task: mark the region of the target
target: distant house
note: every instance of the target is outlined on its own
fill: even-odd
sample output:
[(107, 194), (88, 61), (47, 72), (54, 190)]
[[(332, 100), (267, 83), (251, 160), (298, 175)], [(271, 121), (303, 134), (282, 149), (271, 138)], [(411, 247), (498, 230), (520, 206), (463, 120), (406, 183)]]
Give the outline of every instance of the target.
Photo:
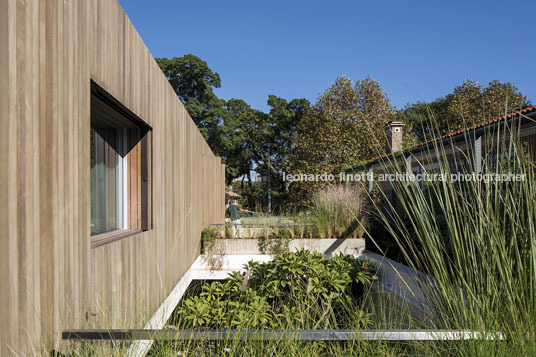
[(225, 198), (225, 169), (220, 158), (214, 155), (117, 0), (1, 0), (0, 6), (0, 216), (0, 356), (27, 356), (51, 350), (60, 341), (62, 329), (79, 328), (143, 327), (199, 255), (201, 230), (210, 224), (224, 222)]
[[(399, 121), (390, 122), (385, 128), (387, 141), (386, 149), (389, 154), (370, 161), (366, 166), (370, 173), (376, 175), (389, 173), (395, 171), (392, 166), (397, 165), (406, 172), (416, 175), (432, 172), (439, 167), (438, 158), (446, 157), (450, 163), (450, 167), (455, 170), (456, 165), (469, 165), (477, 174), (481, 170), (484, 158), (491, 159), (484, 154), (499, 142), (503, 143), (512, 137), (504, 130), (505, 126), (516, 132), (513, 136), (517, 142), (518, 147), (523, 147), (526, 153), (536, 159), (536, 105), (528, 108), (470, 127), (464, 130), (459, 130), (425, 142), (406, 150), (402, 150), (402, 142), (404, 123)], [(380, 182), (380, 188), (396, 210), (400, 209), (391, 184), (386, 181)], [(441, 155), (436, 151), (442, 150)], [(372, 182), (368, 186), (372, 189)]]

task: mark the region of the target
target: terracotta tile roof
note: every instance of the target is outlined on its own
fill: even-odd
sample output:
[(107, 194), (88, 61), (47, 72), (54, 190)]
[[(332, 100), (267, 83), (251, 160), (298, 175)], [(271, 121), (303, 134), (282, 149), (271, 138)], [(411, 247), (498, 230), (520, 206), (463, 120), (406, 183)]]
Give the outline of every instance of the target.
[[(517, 111), (510, 113), (505, 116), (503, 116), (460, 130), (454, 131), (444, 135), (424, 142), (409, 148), (401, 151), (400, 153), (404, 152), (411, 151), (417, 148), (426, 146), (434, 142), (462, 134), (465, 132), (469, 132), (477, 129), (483, 127), (497, 123), (503, 120), (507, 120), (519, 115), (525, 115), (530, 114), (536, 111), (536, 105)], [(380, 159), (388, 156), (387, 154), (372, 159), (367, 162), (368, 165)]]

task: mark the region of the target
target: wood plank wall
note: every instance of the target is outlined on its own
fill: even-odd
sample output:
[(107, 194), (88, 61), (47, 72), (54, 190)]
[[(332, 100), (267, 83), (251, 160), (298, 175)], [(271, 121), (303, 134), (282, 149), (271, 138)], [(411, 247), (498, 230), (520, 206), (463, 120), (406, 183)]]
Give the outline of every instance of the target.
[[(64, 328), (139, 326), (160, 304), (198, 255), (200, 231), (209, 223), (222, 223), (224, 218), (224, 167), (211, 151), (124, 12), (116, 0), (0, 0), (0, 315), (0, 355), (29, 355), (58, 343), (58, 332)], [(90, 243), (90, 78), (96, 82), (153, 128), (152, 139), (152, 230), (92, 249)]]

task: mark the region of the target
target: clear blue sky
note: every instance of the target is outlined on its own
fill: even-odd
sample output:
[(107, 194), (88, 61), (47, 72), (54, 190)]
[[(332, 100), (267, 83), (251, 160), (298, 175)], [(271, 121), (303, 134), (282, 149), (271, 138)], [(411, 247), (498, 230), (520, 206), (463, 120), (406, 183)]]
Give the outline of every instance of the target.
[(267, 95), (274, 94), (288, 99), (304, 97), (312, 101), (343, 73), (354, 80), (370, 75), (379, 81), (394, 105), (399, 108), (422, 97), (429, 101), (449, 93), (467, 77), (485, 84), (496, 78), (513, 83), (536, 104), (536, 25), (531, 16), (536, 12), (536, 1), (448, 1), (442, 0), (344, 1), (262, 0), (176, 1), (119, 0), (154, 57), (174, 57), (191, 53), (207, 61), (210, 68), (220, 74), (223, 86), (215, 92), (222, 98), (241, 98), (257, 109), (266, 110)]

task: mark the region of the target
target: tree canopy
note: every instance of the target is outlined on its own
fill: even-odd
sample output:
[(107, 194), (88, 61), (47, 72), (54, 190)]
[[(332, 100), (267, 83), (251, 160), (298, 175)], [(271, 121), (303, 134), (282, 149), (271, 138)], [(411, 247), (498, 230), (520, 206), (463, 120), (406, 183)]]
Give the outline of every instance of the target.
[(507, 82), (503, 83), (499, 80), (490, 81), (487, 87), (483, 87), (479, 82), (467, 79), (461, 85), (454, 88), (453, 92), (430, 103), (418, 102), (407, 106), (399, 112), (398, 119), (411, 124), (415, 135), (421, 142), (435, 136), (475, 125), (504, 115), (511, 112), (531, 106), (529, 100), (513, 85)]
[[(221, 86), (221, 79), (218, 73), (210, 69), (207, 63), (194, 55), (189, 54), (182, 57), (162, 58), (156, 60), (175, 91), (208, 143), (215, 155), (221, 156), (226, 166), (226, 180), (228, 185), (237, 178), (242, 177), (243, 195), (250, 205), (266, 205), (266, 185), (262, 184), (253, 187), (251, 175), (252, 170), (262, 176), (270, 175), (274, 204), (282, 207), (291, 200), (295, 203), (306, 203), (313, 192), (322, 186), (323, 182), (293, 183), (289, 191), (289, 182), (283, 180), (283, 172), (314, 174), (330, 173), (336, 175), (350, 167), (356, 166), (385, 152), (384, 126), (394, 118), (406, 122), (404, 141), (404, 147), (411, 146), (420, 141), (482, 122), (528, 106), (530, 102), (514, 85), (496, 80), (492, 81), (485, 87), (476, 81), (466, 80), (451, 93), (430, 103), (419, 102), (407, 105), (400, 112), (394, 108), (379, 83), (370, 77), (359, 80), (354, 84), (348, 77), (341, 76), (319, 97), (313, 107), (305, 98), (288, 100), (274, 95), (268, 95), (267, 103), (270, 109), (266, 113), (253, 108), (242, 99), (220, 99), (213, 91)], [(248, 185), (244, 188), (244, 178), (248, 179)]]
[[(395, 117), (396, 112), (379, 83), (370, 77), (359, 80), (354, 84), (346, 75), (337, 79), (328, 90), (321, 95), (309, 113), (300, 122), (289, 162), (286, 166), (287, 171), (293, 173), (320, 174), (324, 173), (336, 175), (348, 168), (359, 164), (383, 152), (385, 147), (385, 139), (384, 126)], [(307, 201), (310, 194), (325, 183), (319, 182), (298, 182), (293, 184), (293, 195), (296, 202)]]
[(247, 177), (251, 187), (251, 169), (263, 175), (270, 172), (274, 179), (274, 190), (283, 189), (281, 177), (282, 169), (290, 152), (296, 132), (297, 124), (310, 108), (310, 103), (305, 99), (293, 99), (289, 101), (274, 95), (269, 96), (267, 102), (270, 108), (268, 114), (253, 108), (243, 100), (234, 98), (227, 100), (221, 99), (216, 96), (213, 89), (221, 87), (221, 80), (219, 74), (211, 70), (206, 62), (194, 55), (189, 54), (182, 57), (160, 58), (156, 60), (173, 88), (183, 103), (214, 153), (222, 158), (226, 166), (226, 180), (228, 185), (237, 177)]
[(156, 61), (162, 70), (171, 85), (185, 106), (189, 114), (198, 127), (204, 137), (213, 150), (219, 151), (219, 146), (223, 144), (219, 139), (219, 127), (221, 123), (223, 101), (216, 96), (212, 89), (221, 87), (221, 80), (219, 74), (213, 71), (209, 68), (207, 63), (191, 53), (181, 57), (175, 57), (171, 59), (163, 58), (157, 58)]

